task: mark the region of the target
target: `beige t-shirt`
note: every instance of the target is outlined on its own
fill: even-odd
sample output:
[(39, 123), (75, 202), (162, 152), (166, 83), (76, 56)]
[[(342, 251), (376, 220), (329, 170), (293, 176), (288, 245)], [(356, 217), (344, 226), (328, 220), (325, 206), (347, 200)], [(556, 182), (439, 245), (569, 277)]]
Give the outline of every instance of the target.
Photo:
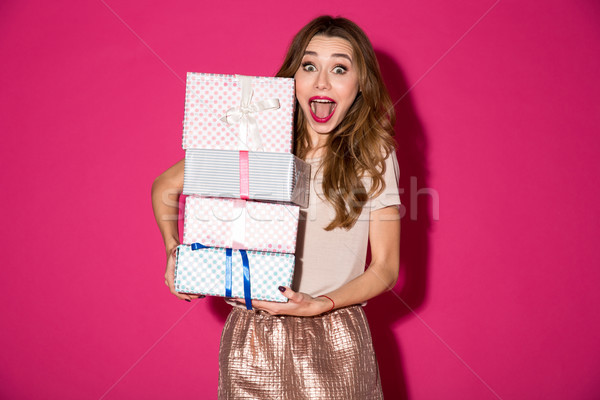
[[(384, 175), (385, 189), (380, 195), (372, 199), (364, 206), (361, 214), (355, 225), (349, 230), (339, 228), (329, 231), (323, 230), (335, 217), (334, 208), (322, 197), (322, 175), (319, 167), (320, 159), (310, 159), (306, 160), (311, 166), (311, 174), (310, 199), (308, 208), (300, 210), (296, 256), (296, 263), (292, 289), (315, 296), (327, 293), (340, 287), (363, 273), (365, 269), (369, 228), (370, 212), (382, 208), (400, 204), (398, 188), (399, 174), (398, 160), (394, 152), (386, 160), (386, 170)], [(363, 182), (368, 190), (371, 181), (367, 178)]]
[[(349, 230), (337, 228), (330, 231), (323, 230), (335, 216), (334, 208), (322, 197), (322, 175), (319, 169), (320, 159), (306, 159), (311, 166), (310, 198), (308, 208), (300, 209), (296, 254), (296, 261), (292, 289), (309, 294), (314, 297), (335, 290), (363, 273), (365, 268), (369, 228), (370, 212), (384, 207), (400, 205), (400, 201), (398, 188), (399, 170), (396, 154), (392, 153), (386, 160), (386, 171), (384, 175), (385, 189), (378, 197), (370, 199), (363, 209), (361, 215), (354, 226)], [(243, 304), (226, 299), (227, 303), (245, 309)], [(368, 190), (371, 181), (367, 179), (362, 182)]]

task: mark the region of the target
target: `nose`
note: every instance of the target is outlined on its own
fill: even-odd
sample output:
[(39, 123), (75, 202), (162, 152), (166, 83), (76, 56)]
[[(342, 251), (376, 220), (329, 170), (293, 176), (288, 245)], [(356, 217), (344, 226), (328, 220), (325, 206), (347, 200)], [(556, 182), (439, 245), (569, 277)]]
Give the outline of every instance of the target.
[(318, 74), (315, 84), (316, 88), (321, 90), (330, 88), (330, 84), (329, 80), (328, 71), (324, 70), (320, 70)]

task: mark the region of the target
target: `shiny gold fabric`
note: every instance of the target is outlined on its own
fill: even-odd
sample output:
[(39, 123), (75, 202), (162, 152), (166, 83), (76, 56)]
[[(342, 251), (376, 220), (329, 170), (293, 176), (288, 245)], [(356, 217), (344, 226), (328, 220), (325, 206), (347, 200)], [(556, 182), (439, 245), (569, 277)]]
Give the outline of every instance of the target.
[(275, 399), (279, 400), (318, 399), (322, 400), (333, 399), (383, 399), (378, 369), (367, 321), (361, 306), (351, 306), (314, 317), (273, 316), (261, 311), (250, 311), (234, 307), (227, 320), (222, 334), (219, 361), (220, 365), (219, 382), (219, 399)]

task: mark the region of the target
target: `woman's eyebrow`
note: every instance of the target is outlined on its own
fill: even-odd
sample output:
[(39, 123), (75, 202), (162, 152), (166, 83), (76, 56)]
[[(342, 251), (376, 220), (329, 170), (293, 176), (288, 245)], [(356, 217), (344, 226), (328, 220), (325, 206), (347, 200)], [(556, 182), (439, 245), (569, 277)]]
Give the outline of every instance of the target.
[[(334, 53), (330, 56), (332, 57), (343, 58), (347, 59), (350, 63), (352, 63), (352, 59), (351, 58), (348, 54), (342, 53)], [(317, 52), (311, 51), (305, 51), (304, 55), (318, 56)]]

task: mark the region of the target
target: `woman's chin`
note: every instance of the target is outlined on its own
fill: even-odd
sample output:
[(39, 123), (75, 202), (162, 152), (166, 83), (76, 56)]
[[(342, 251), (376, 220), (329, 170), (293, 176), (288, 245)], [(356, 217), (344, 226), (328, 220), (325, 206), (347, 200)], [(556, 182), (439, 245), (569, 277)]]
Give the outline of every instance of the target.
[(316, 121), (312, 119), (309, 120), (309, 124), (313, 131), (318, 134), (327, 134), (331, 132), (337, 125), (336, 120), (335, 122), (333, 118), (323, 123)]

